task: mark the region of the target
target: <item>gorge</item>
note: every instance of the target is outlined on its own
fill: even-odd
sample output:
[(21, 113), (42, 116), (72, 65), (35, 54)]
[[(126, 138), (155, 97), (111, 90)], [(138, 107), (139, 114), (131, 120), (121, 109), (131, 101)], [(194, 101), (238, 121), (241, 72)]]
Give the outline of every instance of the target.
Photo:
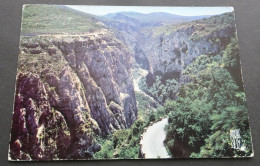
[[(234, 73), (233, 66), (226, 67), (220, 59), (230, 55), (226, 51), (236, 38), (236, 32), (233, 12), (212, 16), (182, 16), (166, 13), (158, 13), (144, 14), (133, 12), (121, 12), (97, 16), (78, 11), (65, 6), (45, 5), (26, 5), (24, 9), (20, 42), (14, 109), (9, 152), (11, 160), (40, 160), (136, 158), (140, 157), (139, 150), (140, 138), (148, 124), (163, 116), (169, 118), (163, 120), (169, 124), (166, 128), (166, 140), (161, 140), (166, 147), (170, 157), (189, 157), (194, 152), (199, 153), (199, 149), (206, 143), (205, 139), (215, 131), (209, 131), (197, 148), (190, 147), (189, 138), (182, 139), (180, 129), (171, 130), (169, 126), (175, 123), (173, 116), (176, 104), (173, 109), (169, 101), (177, 101), (182, 97), (182, 87), (197, 81), (195, 75), (208, 68), (207, 64), (214, 63), (216, 70), (222, 70), (225, 66), (230, 72), (232, 78), (239, 88), (230, 89), (236, 91), (243, 90), (241, 75)], [(206, 56), (206, 64), (198, 60)], [(174, 144), (171, 140), (176, 140), (179, 144)], [(180, 145), (183, 151), (179, 151)], [(197, 69), (193, 70), (194, 65)]]

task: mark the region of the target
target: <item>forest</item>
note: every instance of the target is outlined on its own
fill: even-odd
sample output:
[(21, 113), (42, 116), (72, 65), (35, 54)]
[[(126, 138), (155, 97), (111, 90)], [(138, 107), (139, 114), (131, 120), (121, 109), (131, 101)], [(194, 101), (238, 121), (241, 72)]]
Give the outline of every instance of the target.
[[(247, 110), (245, 100), (245, 94), (241, 78), (240, 59), (239, 60), (238, 43), (236, 38), (232, 38), (224, 51), (219, 55), (209, 54), (211, 55), (201, 55), (197, 57), (195, 61), (188, 65), (182, 74), (190, 79), (189, 83), (182, 84), (178, 87), (175, 80), (167, 80), (163, 82), (160, 77), (156, 77), (156, 80), (151, 87), (147, 87), (144, 80), (140, 82), (143, 89), (161, 102), (165, 102), (164, 107), (164, 114), (169, 115), (169, 123), (166, 127), (167, 136), (165, 144), (172, 157), (195, 157), (193, 158), (204, 157), (243, 156), (247, 156), (252, 153), (251, 138), (249, 127)], [(239, 129), (243, 138), (242, 146), (247, 148), (242, 151), (239, 149), (232, 149), (229, 131), (233, 129)]]

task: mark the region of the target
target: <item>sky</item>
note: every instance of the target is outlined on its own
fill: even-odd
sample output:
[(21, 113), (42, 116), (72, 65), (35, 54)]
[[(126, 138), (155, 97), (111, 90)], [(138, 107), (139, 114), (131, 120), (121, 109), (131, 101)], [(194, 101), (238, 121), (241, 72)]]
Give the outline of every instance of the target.
[(185, 16), (190, 16), (211, 15), (216, 15), (228, 12), (232, 12), (233, 11), (233, 7), (158, 7), (138, 6), (93, 6), (67, 5), (68, 7), (81, 11), (95, 15), (97, 15), (101, 16), (110, 13), (122, 12), (123, 11), (127, 12), (129, 11), (142, 13), (146, 14), (154, 12), (163, 12), (168, 13)]

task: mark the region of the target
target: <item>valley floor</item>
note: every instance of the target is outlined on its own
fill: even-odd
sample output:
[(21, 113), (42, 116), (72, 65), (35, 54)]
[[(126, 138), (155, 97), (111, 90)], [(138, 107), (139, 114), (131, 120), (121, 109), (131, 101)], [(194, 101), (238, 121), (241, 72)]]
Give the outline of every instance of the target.
[(154, 100), (154, 98), (145, 93), (141, 88), (140, 90), (139, 83), (139, 82), (142, 77), (146, 77), (147, 73), (148, 75), (148, 70), (147, 70), (140, 68), (134, 68), (132, 71), (134, 76), (133, 79), (133, 83), (135, 91), (136, 92), (142, 93), (142, 94), (150, 99), (154, 102), (156, 103), (158, 102)]

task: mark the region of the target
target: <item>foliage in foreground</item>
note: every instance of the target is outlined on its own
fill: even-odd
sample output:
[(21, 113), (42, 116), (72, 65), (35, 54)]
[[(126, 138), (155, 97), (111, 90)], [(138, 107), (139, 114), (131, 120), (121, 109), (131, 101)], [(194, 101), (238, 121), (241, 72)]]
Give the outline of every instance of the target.
[[(99, 159), (110, 159), (114, 158), (127, 159), (134, 159), (139, 158), (139, 150), (140, 146), (139, 145), (141, 137), (141, 136), (144, 132), (144, 128), (148, 126), (150, 122), (156, 121), (157, 120), (161, 117), (165, 115), (163, 107), (156, 105), (158, 104), (153, 102), (155, 101), (147, 100), (143, 101), (143, 99), (147, 99), (147, 96), (145, 96), (141, 93), (137, 93), (137, 97), (139, 114), (138, 118), (135, 122), (131, 127), (131, 128), (124, 130), (118, 130), (116, 131), (112, 134), (108, 136), (106, 140), (102, 139), (98, 141), (101, 145), (102, 146), (101, 151), (95, 153), (94, 158)], [(150, 109), (153, 108), (152, 110)]]
[[(186, 84), (181, 85), (175, 101), (168, 101), (165, 105), (166, 113), (169, 113), (169, 123), (167, 127), (167, 137), (165, 144), (174, 157), (212, 157), (247, 156), (251, 155), (252, 151), (250, 130), (249, 128), (247, 110), (245, 106), (245, 95), (240, 86), (238, 86), (242, 80), (237, 79), (242, 77), (241, 76), (239, 64), (239, 57), (237, 49), (236, 40), (232, 39), (231, 43), (227, 47), (223, 54), (223, 58), (207, 56), (203, 55), (197, 58), (193, 63), (189, 65), (184, 73), (191, 78), (192, 81)], [(239, 129), (241, 137), (241, 149), (231, 149), (230, 129)]]
[(173, 100), (178, 89), (178, 82), (174, 79), (167, 79), (164, 81), (162, 81), (162, 77), (160, 76), (156, 76), (155, 82), (149, 87), (146, 82), (146, 78), (144, 77), (140, 79), (139, 86), (142, 90), (154, 98), (161, 103), (163, 103), (167, 100)]
[(141, 136), (141, 135), (144, 131), (144, 129), (148, 124), (142, 118), (138, 118), (135, 122), (130, 129), (123, 130), (119, 130), (115, 131), (112, 135), (109, 136), (107, 140), (103, 142), (101, 151), (95, 153), (94, 158), (99, 159), (110, 159), (114, 158), (129, 159), (138, 158), (139, 152), (139, 144)]

